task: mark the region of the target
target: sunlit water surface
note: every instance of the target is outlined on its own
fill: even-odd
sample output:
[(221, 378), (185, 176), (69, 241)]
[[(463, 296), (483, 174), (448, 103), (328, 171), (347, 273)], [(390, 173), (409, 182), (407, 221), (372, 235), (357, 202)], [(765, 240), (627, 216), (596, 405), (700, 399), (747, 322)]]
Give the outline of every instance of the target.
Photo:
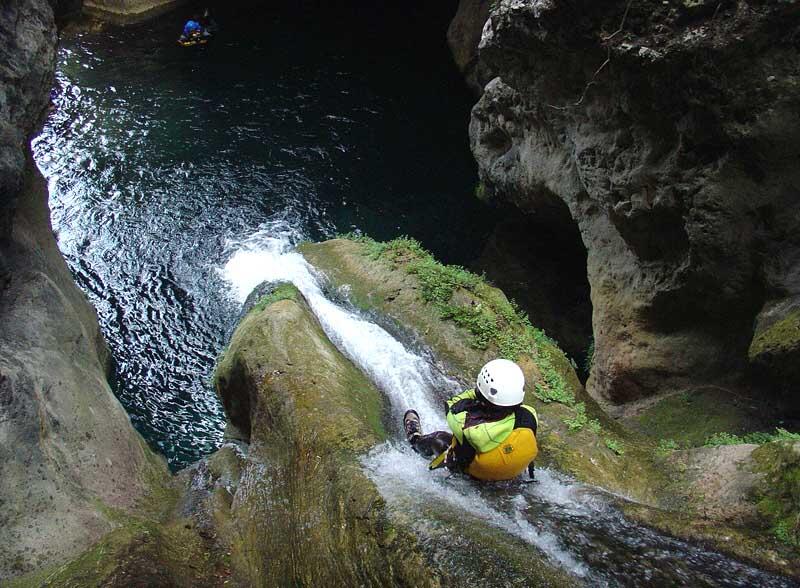
[(361, 29), (356, 42), (348, 30), (300, 19), (293, 11), (259, 13), (227, 11), (217, 14), (223, 30), (207, 48), (182, 49), (174, 43), (184, 15), (177, 12), (141, 26), (69, 34), (61, 41), (54, 101), (56, 108), (34, 146), (35, 158), (50, 184), (52, 219), (59, 244), (80, 286), (91, 296), (118, 367), (117, 393), (139, 431), (178, 468), (213, 450), (221, 440), (224, 418), (209, 381), (215, 363), (240, 310), (228, 295), (226, 285), (215, 272), (231, 254), (226, 243), (253, 233), (267, 223), (292, 242), (359, 230), (381, 239), (411, 234), (448, 262), (467, 263), (475, 256), (491, 227), (490, 214), (472, 197), (477, 176), (465, 136), (471, 99), (452, 65), (441, 35), (397, 43), (392, 28)]
[(209, 47), (193, 52), (172, 46), (180, 14), (141, 27), (77, 34), (64, 40), (60, 54), (54, 112), (34, 146), (36, 159), (50, 183), (53, 225), (61, 248), (78, 281), (94, 303), (118, 365), (117, 393), (138, 429), (178, 468), (213, 450), (221, 440), (224, 417), (209, 382), (215, 359), (230, 333), (249, 292), (264, 280), (289, 280), (300, 288), (329, 337), (386, 395), (395, 419), (392, 440), (363, 457), (363, 466), (392, 507), (407, 512), (435, 504), (478, 519), (527, 544), (589, 586), (793, 586), (789, 582), (689, 544), (659, 535), (624, 520), (609, 496), (543, 469), (532, 485), (483, 486), (440, 472), (428, 473), (425, 463), (406, 447), (396, 424), (405, 408), (416, 407), (427, 429), (445, 426), (439, 409), (442, 399), (464, 385), (446, 378), (432, 355), (409, 338), (388, 331), (329, 291), (293, 248), (300, 239), (322, 239), (341, 231), (362, 230), (381, 239), (410, 233), (448, 262), (467, 263), (478, 253), (493, 224), (491, 214), (470, 197), (477, 179), (464, 136), (470, 100), (453, 71), (443, 45), (381, 43), (379, 30), (355, 43), (347, 31), (302, 27), (291, 15), (274, 13), (256, 23), (235, 14), (222, 15), (223, 32)]

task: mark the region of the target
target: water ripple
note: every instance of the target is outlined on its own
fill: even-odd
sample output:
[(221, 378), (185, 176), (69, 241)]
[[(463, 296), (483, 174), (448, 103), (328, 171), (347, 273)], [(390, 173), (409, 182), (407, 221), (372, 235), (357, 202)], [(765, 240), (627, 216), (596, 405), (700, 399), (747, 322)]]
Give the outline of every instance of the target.
[[(166, 455), (174, 468), (182, 467), (220, 444), (225, 419), (210, 382), (215, 360), (233, 326), (239, 311), (226, 295), (228, 287), (212, 269), (223, 262), (225, 243), (271, 221), (301, 238), (318, 239), (359, 228), (384, 239), (404, 232), (419, 237), (446, 259), (467, 263), (488, 230), (479, 228), (486, 211), (468, 198), (477, 179), (465, 137), (469, 98), (456, 74), (435, 79), (440, 103), (405, 103), (413, 111), (397, 117), (398, 96), (375, 87), (386, 76), (403, 78), (397, 89), (429, 86), (431, 55), (421, 53), (408, 71), (388, 72), (379, 63), (366, 70), (332, 48), (349, 39), (330, 39), (287, 22), (267, 35), (249, 26), (248, 15), (219, 15), (226, 28), (207, 50), (190, 52), (173, 45), (181, 14), (174, 14), (139, 27), (106, 29), (62, 39), (53, 97), (56, 108), (34, 145), (35, 158), (49, 182), (53, 225), (60, 246), (79, 284), (97, 308), (100, 322), (117, 364), (116, 393), (147, 440)], [(448, 208), (458, 210), (461, 220), (444, 236), (440, 220)], [(425, 145), (418, 140), (434, 120), (443, 140)], [(444, 48), (439, 59), (450, 62)], [(402, 56), (413, 63), (414, 53)]]

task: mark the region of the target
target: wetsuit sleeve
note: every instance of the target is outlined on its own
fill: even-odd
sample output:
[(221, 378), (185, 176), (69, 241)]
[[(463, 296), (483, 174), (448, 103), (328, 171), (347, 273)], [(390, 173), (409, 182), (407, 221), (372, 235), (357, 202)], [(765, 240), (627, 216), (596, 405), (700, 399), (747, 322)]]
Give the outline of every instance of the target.
[(523, 428), (527, 428), (532, 430), (535, 436), (538, 428), (538, 416), (535, 409), (527, 405), (522, 405), (517, 407), (514, 412), (515, 420), (514, 429)]

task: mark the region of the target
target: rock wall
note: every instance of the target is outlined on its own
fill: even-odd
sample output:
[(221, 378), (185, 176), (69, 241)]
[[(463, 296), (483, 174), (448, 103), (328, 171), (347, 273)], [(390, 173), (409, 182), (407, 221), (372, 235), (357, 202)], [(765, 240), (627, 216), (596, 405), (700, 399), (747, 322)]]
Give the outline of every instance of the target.
[(83, 9), (87, 13), (105, 20), (126, 24), (146, 19), (158, 15), (186, 2), (188, 0), (83, 0)]
[(0, 321), (0, 545), (0, 580), (59, 563), (89, 547), (115, 526), (116, 515), (137, 511), (148, 495), (168, 480), (166, 464), (149, 450), (129, 422), (127, 414), (111, 392), (106, 376), (110, 360), (93, 310), (74, 282), (57, 248), (50, 225), (46, 185), (27, 151), (28, 139), (45, 110), (53, 78), (56, 36), (53, 9), (44, 0), (7, 0), (0, 9), (0, 53), (4, 67), (0, 68)]
[[(741, 389), (753, 385), (797, 411), (798, 395), (787, 393), (798, 381), (795, 369), (783, 369), (798, 354), (798, 331), (779, 326), (800, 306), (800, 140), (800, 85), (800, 13), (797, 2), (714, 2), (499, 0), (493, 6), (479, 45), (481, 71), (491, 78), (472, 114), (469, 136), (488, 198), (513, 204), (528, 214), (546, 213), (559, 200), (567, 204), (588, 252), (587, 270), (591, 291), (595, 353), (588, 391), (608, 409), (663, 392), (710, 383)], [(759, 337), (777, 324), (779, 342), (758, 346)], [(750, 383), (751, 360), (761, 367), (761, 377)]]
[(455, 62), (461, 72), (472, 89), (480, 93), (486, 80), (480, 68), (480, 63), (478, 57), (478, 47), (484, 25), (488, 17), (491, 4), (490, 0), (460, 0), (455, 14), (447, 30), (447, 40)]

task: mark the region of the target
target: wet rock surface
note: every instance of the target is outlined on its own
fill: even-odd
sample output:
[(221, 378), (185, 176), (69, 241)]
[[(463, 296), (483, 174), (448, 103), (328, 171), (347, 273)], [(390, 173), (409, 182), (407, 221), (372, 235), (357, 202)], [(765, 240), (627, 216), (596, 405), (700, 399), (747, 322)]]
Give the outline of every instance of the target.
[(156, 16), (186, 2), (186, 0), (83, 0), (83, 7), (85, 12), (102, 19), (123, 24), (129, 24)]
[[(0, 148), (0, 439), (0, 543), (0, 581), (61, 563), (87, 549), (116, 526), (117, 516), (126, 517), (143, 509), (150, 496), (164, 492), (169, 478), (164, 460), (155, 456), (132, 427), (127, 414), (113, 395), (108, 380), (109, 356), (93, 309), (75, 284), (54, 240), (50, 224), (45, 181), (30, 158), (26, 144), (45, 110), (53, 77), (56, 35), (53, 9), (46, 1), (9, 1), (0, 8)], [(59, 11), (65, 3), (54, 3)]]
[[(225, 448), (193, 469), (191, 486), (196, 497), (187, 503), (192, 513), (213, 513), (207, 517), (229, 547), (235, 579), (245, 585), (276, 585), (317, 586), (323, 580), (334, 585), (400, 586), (458, 586), (467, 578), (492, 586), (503, 586), (508, 575), (523, 583), (538, 578), (553, 586), (572, 585), (569, 577), (521, 541), (510, 541), (486, 523), (474, 522), (465, 530), (464, 513), (454, 512), (431, 497), (415, 496), (415, 506), (425, 509), (424, 520), (409, 520), (408, 510), (389, 509), (373, 481), (365, 473), (357, 459), (387, 437), (382, 418), (385, 409), (382, 395), (351, 362), (332, 345), (301, 294), (286, 284), (266, 295), (241, 321), (217, 369), (216, 384), (232, 423), (245, 434), (249, 446), (245, 454)], [(469, 561), (458, 560), (461, 550), (470, 554)], [(462, 549), (453, 550), (450, 538), (455, 537)], [(222, 503), (213, 496), (225, 494)], [(485, 551), (486, 544), (498, 546)]]
[[(703, 418), (704, 409), (689, 396), (676, 400), (687, 404), (682, 413), (672, 405), (658, 409), (665, 413), (655, 420), (658, 411), (643, 412), (639, 433), (607, 417), (585, 394), (571, 365), (565, 359), (557, 366), (575, 398), (586, 404), (582, 407), (539, 399), (539, 387), (547, 384), (534, 358), (522, 356), (518, 360), (535, 395), (529, 393), (525, 401), (537, 408), (540, 418), (539, 440), (541, 452), (538, 461), (624, 498), (621, 509), (633, 519), (677, 537), (691, 539), (785, 574), (794, 574), (798, 555), (790, 546), (776, 540), (760, 514), (754, 497), (764, 493), (770, 485), (764, 471), (771, 466), (774, 478), (783, 481), (767, 503), (788, 517), (793, 511), (787, 499), (794, 465), (789, 452), (774, 459), (754, 459), (755, 445), (700, 447), (683, 451), (661, 451), (656, 441), (679, 433), (702, 444), (708, 435), (721, 430), (749, 431), (759, 426), (748, 413), (751, 408), (742, 398), (735, 407), (727, 407), (728, 391), (704, 390), (703, 403), (720, 406), (718, 412)], [(397, 322), (400, 329), (407, 329), (432, 349), (454, 377), (467, 381), (487, 357), (492, 357), (496, 349), (480, 350), (471, 345), (468, 331), (437, 312), (435, 305), (423, 299), (424, 284), (409, 267), (414, 255), (400, 248), (386, 256), (376, 255), (372, 246), (345, 240), (336, 240), (301, 246), (301, 253), (359, 308), (380, 313)], [(496, 289), (490, 288), (473, 301), (480, 305), (488, 305)], [(614, 452), (608, 440), (619, 440), (621, 453)], [(454, 292), (453, 299), (469, 299), (465, 293)]]
[[(710, 382), (740, 385), (751, 374), (747, 353), (754, 336), (786, 317), (798, 295), (798, 224), (800, 220), (800, 178), (796, 164), (798, 156), (798, 14), (795, 3), (729, 2), (713, 3), (504, 1), (495, 3), (479, 45), (481, 67), (491, 78), (473, 111), (470, 127), (471, 144), (488, 197), (512, 203), (527, 214), (539, 214), (560, 201), (567, 205), (588, 252), (587, 272), (592, 291), (595, 356), (588, 391), (608, 409), (662, 391)], [(759, 363), (773, 380), (757, 382), (761, 394), (775, 393), (797, 409), (796, 398), (789, 395), (783, 357)]]

